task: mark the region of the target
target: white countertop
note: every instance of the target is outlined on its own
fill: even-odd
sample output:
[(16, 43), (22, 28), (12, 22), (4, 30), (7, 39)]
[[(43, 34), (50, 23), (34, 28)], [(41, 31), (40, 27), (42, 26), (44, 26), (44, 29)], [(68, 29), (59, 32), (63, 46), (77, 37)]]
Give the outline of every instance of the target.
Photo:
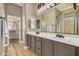
[(77, 35), (69, 35), (65, 34), (67, 35), (64, 34), (64, 38), (60, 38), (56, 37), (56, 33), (50, 33), (40, 32), (40, 34), (36, 34), (35, 32), (27, 32), (27, 34), (29, 34), (40, 37), (44, 38), (55, 41), (67, 44), (77, 47), (79, 47), (79, 36)]

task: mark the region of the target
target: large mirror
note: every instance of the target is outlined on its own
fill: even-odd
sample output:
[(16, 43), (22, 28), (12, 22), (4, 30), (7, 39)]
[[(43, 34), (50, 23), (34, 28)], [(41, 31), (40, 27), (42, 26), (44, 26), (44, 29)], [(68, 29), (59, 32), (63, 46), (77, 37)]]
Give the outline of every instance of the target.
[(52, 9), (42, 14), (41, 15), (41, 23), (42, 27), (41, 25), (41, 31), (44, 32), (55, 32), (55, 9)]
[[(76, 25), (78, 25), (79, 23), (77, 24), (77, 21), (76, 21), (77, 20), (79, 15), (78, 14), (74, 12), (74, 9), (72, 4), (68, 4), (69, 7), (71, 8), (66, 8), (61, 6), (62, 8), (59, 7), (56, 7), (56, 8), (52, 8), (48, 10), (46, 12), (41, 13), (40, 15), (38, 15), (39, 18), (31, 18), (28, 20), (29, 25), (28, 26), (30, 30), (37, 31), (37, 30), (40, 30), (41, 32), (51, 32), (51, 33), (76, 34), (77, 33), (76, 31), (77, 31), (77, 28)], [(76, 10), (77, 11), (79, 10), (79, 5), (78, 8), (77, 8), (78, 10)], [(67, 5), (67, 4), (63, 4), (64, 6)], [(70, 6), (69, 5), (70, 5)], [(40, 18), (40, 19), (39, 19)], [(79, 28), (78, 28), (79, 29)], [(79, 31), (78, 31), (79, 32)]]
[(58, 33), (71, 34), (75, 34), (75, 13), (73, 7), (65, 10), (62, 10), (55, 8), (49, 10), (41, 15), (42, 23), (41, 22), (42, 26), (41, 29), (42, 27), (42, 32), (47, 32)]
[(31, 18), (29, 19), (28, 20), (28, 29), (32, 31), (40, 30), (41, 28), (41, 23), (40, 25), (41, 21), (41, 20), (37, 18)]

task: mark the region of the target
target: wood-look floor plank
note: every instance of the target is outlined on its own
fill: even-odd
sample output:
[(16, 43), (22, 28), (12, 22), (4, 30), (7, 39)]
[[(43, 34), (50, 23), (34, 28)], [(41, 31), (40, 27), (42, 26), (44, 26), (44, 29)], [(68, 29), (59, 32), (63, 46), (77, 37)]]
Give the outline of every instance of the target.
[(13, 47), (12, 46), (11, 44), (10, 47), (9, 45), (7, 49), (6, 47), (6, 56), (15, 56), (15, 52)]
[[(34, 55), (32, 56), (36, 55), (30, 51), (27, 49), (28, 50), (24, 49), (24, 45), (22, 44), (17, 44), (15, 45), (17, 49), (17, 45), (18, 47), (17, 51), (19, 49), (21, 53), (25, 56), (28, 55), (29, 56), (30, 55)], [(21, 47), (22, 47), (22, 48), (21, 49)], [(26, 53), (27, 53), (27, 54), (26, 55)]]
[[(23, 51), (23, 46), (20, 46), (20, 44), (16, 44), (14, 45), (16, 49), (17, 56), (19, 56), (19, 53), (21, 57), (22, 55), (25, 56), (24, 52), (23, 54), (24, 49)], [(18, 47), (18, 48), (17, 49), (17, 47)]]
[(37, 55), (28, 49), (23, 48), (26, 46), (24, 44), (20, 43), (16, 42), (18, 43), (14, 43), (10, 44), (6, 49), (5, 47), (5, 56), (35, 56)]

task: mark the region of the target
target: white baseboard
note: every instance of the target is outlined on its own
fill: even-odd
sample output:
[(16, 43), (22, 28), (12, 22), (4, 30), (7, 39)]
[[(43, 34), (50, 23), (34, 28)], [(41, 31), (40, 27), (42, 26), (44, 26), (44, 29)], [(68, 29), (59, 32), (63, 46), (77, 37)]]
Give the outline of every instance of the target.
[(4, 48), (3, 51), (2, 56), (5, 56), (4, 52)]
[(5, 47), (10, 46), (7, 44), (5, 45), (3, 46)]
[(24, 43), (24, 41), (19, 41), (20, 43)]
[(5, 56), (5, 50), (4, 52), (5, 47), (8, 47), (10, 45), (4, 45), (3, 47), (3, 51), (2, 56)]
[(28, 47), (24, 46), (24, 49), (28, 49)]

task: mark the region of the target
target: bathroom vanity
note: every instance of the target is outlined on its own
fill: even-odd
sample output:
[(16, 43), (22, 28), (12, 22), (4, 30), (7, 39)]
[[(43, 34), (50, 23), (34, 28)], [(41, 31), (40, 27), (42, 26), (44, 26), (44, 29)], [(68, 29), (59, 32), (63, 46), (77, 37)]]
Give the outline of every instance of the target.
[[(27, 42), (26, 46), (33, 51), (39, 56), (79, 56), (79, 40), (77, 36), (76, 36), (75, 40), (73, 36), (71, 37), (66, 37), (65, 35), (65, 38), (53, 37), (57, 34), (47, 33), (43, 33), (37, 34), (33, 32), (28, 32), (26, 36), (26, 44)], [(68, 39), (67, 40), (67, 38), (68, 38)]]
[[(79, 56), (79, 21), (78, 23), (79, 19), (78, 21), (79, 17), (79, 5), (77, 4), (78, 5), (74, 8), (77, 8), (76, 12), (73, 11), (76, 10), (72, 7), (74, 7), (73, 5), (75, 4), (58, 4), (60, 5), (53, 7), (55, 8), (50, 8), (46, 11), (45, 12), (41, 12), (40, 16), (39, 14), (37, 18), (37, 19), (41, 20), (37, 22), (36, 21), (35, 19), (35, 25), (38, 25), (34, 27), (36, 28), (32, 28), (33, 26), (34, 23), (31, 22), (30, 21), (29, 25), (30, 25), (30, 23), (33, 25), (31, 26), (29, 26), (28, 25), (29, 29), (26, 34), (26, 46), (37, 54), (37, 55), (42, 56)], [(60, 34), (60, 33), (64, 36), (58, 35), (56, 34)], [(36, 34), (36, 32), (41, 32), (38, 34)], [(36, 31), (34, 32), (29, 32), (31, 31)]]

